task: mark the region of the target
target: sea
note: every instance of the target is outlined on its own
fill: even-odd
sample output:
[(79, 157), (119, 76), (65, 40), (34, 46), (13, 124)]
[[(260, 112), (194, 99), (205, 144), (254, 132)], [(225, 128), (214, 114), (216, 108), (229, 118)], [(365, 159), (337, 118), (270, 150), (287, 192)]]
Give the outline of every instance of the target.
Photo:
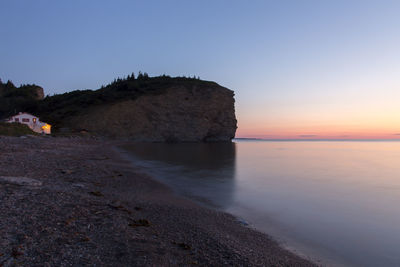
[(177, 194), (191, 199), (202, 205), (233, 214), (243, 223), (271, 236), (283, 246), (322, 265), (333, 266), (400, 266), (400, 142), (392, 140), (267, 140), (234, 139), (232, 143), (188, 143), (176, 144), (154, 143), (134, 143), (124, 146), (124, 150), (133, 159), (136, 166), (159, 181), (171, 187)]

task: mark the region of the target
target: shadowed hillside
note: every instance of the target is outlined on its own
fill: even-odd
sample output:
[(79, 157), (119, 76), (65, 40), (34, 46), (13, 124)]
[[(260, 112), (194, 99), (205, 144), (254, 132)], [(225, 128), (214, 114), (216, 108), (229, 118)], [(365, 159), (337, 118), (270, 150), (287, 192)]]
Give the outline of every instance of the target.
[(39, 101), (34, 95), (26, 96), (19, 102), (19, 96), (11, 97), (15, 104), (10, 112), (19, 111), (25, 111), (33, 113), (39, 116), (41, 120), (50, 123), (55, 131), (61, 129), (73, 132), (84, 130), (96, 134), (112, 137), (121, 137), (144, 141), (226, 141), (232, 139), (236, 130), (236, 120), (234, 112), (234, 92), (213, 82), (205, 81), (195, 78), (161, 76), (155, 77), (150, 77), (145, 73), (140, 73), (137, 77), (133, 74), (122, 79), (118, 78), (111, 83), (96, 90), (78, 90), (62, 94), (47, 97)]
[(27, 125), (16, 123), (8, 123), (0, 122), (0, 136), (14, 136), (33, 135), (37, 135), (37, 133), (33, 132)]
[(44, 96), (43, 89), (39, 86), (33, 84), (21, 85), (20, 87), (16, 87), (10, 80), (4, 83), (0, 79), (0, 119), (3, 119), (9, 116), (13, 115), (17, 112), (25, 110), (33, 110), (37, 109), (39, 102)]
[(156, 77), (149, 77), (146, 73), (142, 74), (140, 73), (137, 77), (133, 74), (122, 79), (120, 78), (116, 79), (108, 85), (104, 86), (97, 90), (79, 90), (47, 97), (42, 101), (36, 110), (30, 110), (37, 112), (42, 118), (57, 126), (63, 125), (63, 121), (69, 117), (81, 114), (86, 109), (102, 105), (115, 103), (121, 101), (132, 100), (144, 95), (149, 95), (162, 94), (166, 88), (177, 86), (208, 86), (219, 87), (219, 85), (213, 82), (203, 81), (195, 78), (177, 77), (173, 78), (165, 75)]

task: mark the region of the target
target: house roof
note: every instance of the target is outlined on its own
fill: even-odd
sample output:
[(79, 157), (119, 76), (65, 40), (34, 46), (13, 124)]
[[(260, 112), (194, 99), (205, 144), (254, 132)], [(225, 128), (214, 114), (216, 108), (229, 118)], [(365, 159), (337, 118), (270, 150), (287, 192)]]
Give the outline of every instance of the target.
[(10, 118), (13, 117), (20, 115), (25, 115), (23, 114), (29, 115), (34, 117), (38, 117), (34, 115), (26, 112), (19, 112), (19, 113), (10, 117)]

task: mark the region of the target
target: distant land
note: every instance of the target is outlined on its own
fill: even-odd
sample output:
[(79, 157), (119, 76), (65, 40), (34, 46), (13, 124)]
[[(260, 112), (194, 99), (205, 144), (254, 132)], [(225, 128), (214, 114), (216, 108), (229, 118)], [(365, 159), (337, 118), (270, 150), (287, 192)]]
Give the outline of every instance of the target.
[(307, 142), (328, 141), (334, 142), (337, 141), (346, 141), (350, 142), (359, 141), (361, 142), (366, 141), (366, 142), (371, 141), (400, 141), (400, 139), (324, 139), (320, 138), (306, 139), (279, 139), (259, 138), (246, 138), (240, 137), (242, 138), (234, 138), (234, 140), (243, 141), (257, 141), (284, 142), (298, 142), (302, 141)]
[(145, 73), (140, 72), (137, 77), (133, 73), (123, 78), (118, 78), (109, 84), (96, 90), (80, 90), (44, 97), (43, 88), (37, 85), (22, 85), (18, 88), (10, 81), (4, 83), (0, 81), (0, 119), (4, 119), (18, 112), (28, 112), (39, 116), (41, 120), (53, 125), (53, 131), (66, 133), (83, 132), (115, 138), (124, 138), (137, 141), (166, 142), (198, 142), (229, 141), (234, 138), (237, 126), (234, 103), (234, 92), (221, 86), (214, 82), (201, 80), (198, 78), (161, 76), (150, 77)]

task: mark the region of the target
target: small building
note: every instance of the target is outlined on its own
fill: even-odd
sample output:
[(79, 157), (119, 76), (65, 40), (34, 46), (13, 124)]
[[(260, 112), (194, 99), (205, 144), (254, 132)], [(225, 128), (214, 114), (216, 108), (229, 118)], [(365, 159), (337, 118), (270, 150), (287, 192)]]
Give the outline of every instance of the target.
[(38, 133), (51, 134), (51, 125), (48, 124), (39, 120), (39, 118), (31, 114), (23, 112), (19, 112), (18, 114), (11, 117), (6, 120), (7, 122), (12, 123), (19, 123), (26, 124), (29, 128)]

